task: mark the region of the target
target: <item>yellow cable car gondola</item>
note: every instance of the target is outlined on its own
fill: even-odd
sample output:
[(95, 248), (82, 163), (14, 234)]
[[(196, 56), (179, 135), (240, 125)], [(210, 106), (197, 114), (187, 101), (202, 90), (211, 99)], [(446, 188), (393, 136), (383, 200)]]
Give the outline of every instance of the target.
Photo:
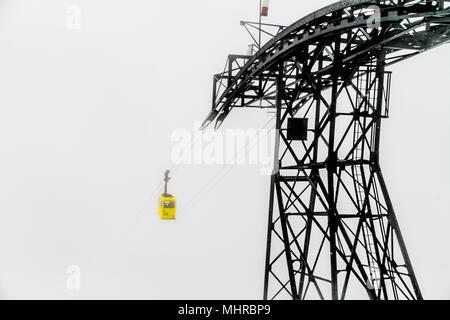
[(167, 185), (170, 179), (169, 176), (170, 171), (168, 169), (165, 173), (164, 183), (165, 181), (164, 193), (159, 196), (158, 207), (158, 213), (161, 219), (166, 220), (175, 220), (176, 216), (176, 198), (172, 195), (167, 193)]

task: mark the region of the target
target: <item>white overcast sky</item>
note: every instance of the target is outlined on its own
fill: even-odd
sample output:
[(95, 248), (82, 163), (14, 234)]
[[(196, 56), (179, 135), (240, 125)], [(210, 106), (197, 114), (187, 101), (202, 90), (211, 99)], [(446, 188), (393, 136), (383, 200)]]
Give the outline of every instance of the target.
[[(195, 122), (202, 120), (210, 108), (213, 74), (222, 70), (228, 53), (245, 53), (250, 40), (238, 21), (258, 19), (258, 0), (173, 0), (155, 1), (133, 0), (0, 0), (0, 298), (113, 299), (258, 299), (262, 297), (269, 178), (260, 174), (257, 166), (232, 166), (223, 177), (204, 187), (221, 170), (221, 166), (180, 166), (174, 174), (169, 190), (179, 198), (178, 219), (174, 222), (163, 222), (157, 217), (155, 191), (165, 169), (171, 167), (171, 133), (178, 128), (192, 130)], [(382, 165), (410, 255), (425, 298), (450, 299), (450, 256), (449, 243), (450, 147), (448, 84), (450, 67), (450, 45), (428, 52), (394, 67), (390, 117), (383, 125)], [(287, 25), (334, 1), (272, 0), (268, 22)], [(269, 118), (262, 111), (245, 111), (234, 112), (222, 128), (258, 128)], [(81, 291), (69, 291), (66, 286), (66, 268), (72, 265), (81, 267)], [(82, 9), (81, 30), (69, 30), (66, 25), (67, 9), (72, 4)]]

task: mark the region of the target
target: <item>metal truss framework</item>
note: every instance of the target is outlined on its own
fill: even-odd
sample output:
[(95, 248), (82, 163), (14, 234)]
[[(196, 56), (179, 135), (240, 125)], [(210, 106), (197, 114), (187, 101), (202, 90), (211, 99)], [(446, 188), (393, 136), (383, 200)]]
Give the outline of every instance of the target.
[[(233, 108), (252, 107), (276, 110), (276, 129), (275, 167), (271, 180), (264, 293), (264, 299), (286, 298), (299, 299), (335, 299), (358, 298), (364, 293), (371, 299), (423, 299), (421, 294), (380, 167), (379, 155), (381, 120), (388, 117), (391, 74), (386, 67), (448, 42), (450, 15), (448, 1), (367, 1), (349, 0), (336, 3), (308, 16), (279, 33), (253, 56), (229, 55), (227, 71), (214, 77), (213, 108), (204, 125), (216, 120), (217, 129)], [(292, 118), (308, 119), (307, 140), (288, 140), (288, 121)]]

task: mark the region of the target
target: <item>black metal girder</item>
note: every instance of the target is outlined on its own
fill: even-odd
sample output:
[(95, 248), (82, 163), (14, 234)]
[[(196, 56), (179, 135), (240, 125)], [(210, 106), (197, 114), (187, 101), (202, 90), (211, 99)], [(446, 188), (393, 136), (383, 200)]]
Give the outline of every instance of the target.
[[(248, 104), (241, 104), (243, 95), (249, 95), (244, 92), (255, 86), (251, 84), (256, 78), (260, 81), (267, 79), (265, 73), (276, 65), (287, 60), (312, 43), (319, 43), (337, 33), (348, 33), (351, 42), (352, 48), (343, 58), (344, 63), (353, 65), (359, 61), (361, 55), (368, 56), (384, 48), (389, 48), (387, 59), (406, 50), (421, 52), (448, 42), (448, 33), (431, 41), (415, 41), (411, 43), (407, 38), (434, 37), (436, 30), (420, 31), (421, 35), (417, 34), (421, 28), (431, 24), (440, 25), (441, 29), (448, 30), (448, 20), (450, 16), (450, 12), (447, 5), (449, 1), (444, 1), (443, 6), (431, 6), (429, 1), (403, 1), (397, 0), (373, 1), (349, 0), (330, 5), (309, 15), (288, 27), (265, 45), (253, 56), (243, 56), (245, 64), (235, 69), (234, 75), (228, 75), (228, 85), (215, 86), (215, 93), (213, 99), (213, 107), (203, 125), (207, 126), (221, 115), (217, 128), (233, 107), (248, 107)], [(376, 35), (364, 34), (367, 24), (374, 16), (365, 10), (375, 5), (381, 6), (380, 21), (384, 31)], [(331, 70), (333, 66), (328, 66), (323, 72)], [(215, 76), (215, 82), (223, 75)], [(259, 94), (259, 97), (266, 97), (266, 94)]]
[[(381, 170), (379, 160), (381, 120), (388, 117), (391, 74), (385, 67), (449, 42), (450, 1), (431, 1), (389, 0), (371, 1), (349, 0), (339, 2), (317, 11), (286, 28), (252, 56), (230, 55), (225, 72), (214, 76), (213, 108), (204, 124), (206, 126), (215, 120), (217, 129), (234, 107), (255, 107), (276, 110), (276, 134), (274, 171), (271, 178), (264, 290), (264, 298), (321, 299), (346, 299), (355, 292), (364, 293), (371, 299), (423, 299)], [(289, 139), (288, 123), (297, 123), (292, 118), (309, 120), (306, 139)], [(375, 13), (379, 14), (377, 24), (372, 24)]]

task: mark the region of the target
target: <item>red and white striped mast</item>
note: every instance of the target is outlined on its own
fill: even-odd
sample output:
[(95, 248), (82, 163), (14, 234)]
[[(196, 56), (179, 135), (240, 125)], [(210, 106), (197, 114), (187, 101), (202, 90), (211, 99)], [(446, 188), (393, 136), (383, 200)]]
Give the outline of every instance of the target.
[(259, 41), (258, 45), (260, 50), (261, 48), (261, 44), (262, 26), (262, 17), (266, 17), (268, 16), (270, 0), (260, 0), (259, 25)]

